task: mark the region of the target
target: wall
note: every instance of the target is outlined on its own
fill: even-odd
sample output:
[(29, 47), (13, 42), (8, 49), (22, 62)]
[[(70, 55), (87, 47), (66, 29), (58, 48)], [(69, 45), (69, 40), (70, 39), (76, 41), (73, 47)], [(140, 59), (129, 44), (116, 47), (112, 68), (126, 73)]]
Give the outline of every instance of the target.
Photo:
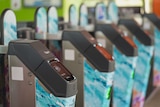
[[(95, 3), (103, 0), (63, 0), (63, 3), (61, 8), (58, 8), (58, 15), (61, 16), (65, 16), (65, 21), (68, 21), (68, 13), (69, 7), (71, 4), (75, 4), (77, 8), (77, 11), (80, 11), (78, 10), (81, 3), (84, 2), (86, 2), (88, 4), (88, 6), (90, 6), (89, 4), (95, 4)], [(34, 19), (34, 15), (36, 8), (32, 8), (26, 7), (23, 6), (23, 2), (22, 5), (22, 6), (20, 10), (16, 10), (14, 11), (16, 15), (18, 21), (33, 21)], [(7, 8), (11, 8), (11, 0), (0, 0), (0, 13), (5, 9)], [(88, 2), (85, 1), (90, 1)], [(24, 0), (20, 0), (22, 1)]]
[[(34, 8), (24, 7), (22, 3), (22, 6), (20, 10), (16, 10), (14, 11), (16, 15), (18, 21), (33, 21), (34, 19), (34, 15), (36, 8)], [(71, 4), (75, 4), (78, 9), (79, 4), (80, 5), (82, 1), (83, 0), (63, 0), (62, 8), (58, 8), (58, 15), (61, 16), (66, 16), (65, 18), (69, 17), (68, 16), (68, 11), (69, 7)], [(10, 0), (0, 0), (0, 13), (5, 9), (7, 8), (11, 8), (10, 2), (12, 1)]]
[(9, 2), (11, 1), (9, 0), (0, 0), (0, 14), (6, 7), (10, 7)]
[[(18, 21), (31, 21), (35, 18), (34, 17), (35, 8), (27, 8), (23, 6), (21, 6), (23, 7), (19, 10), (14, 11), (16, 15)], [(10, 2), (12, 1), (8, 0), (0, 0), (0, 11), (1, 13), (4, 9), (9, 8), (11, 8), (11, 3)]]

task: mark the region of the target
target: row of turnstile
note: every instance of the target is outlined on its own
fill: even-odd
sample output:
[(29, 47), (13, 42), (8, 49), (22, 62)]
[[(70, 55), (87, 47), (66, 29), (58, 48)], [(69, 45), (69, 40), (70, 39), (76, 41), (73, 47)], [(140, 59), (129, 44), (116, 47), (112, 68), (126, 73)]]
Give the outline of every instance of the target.
[[(94, 22), (88, 24), (88, 13), (85, 4), (81, 4), (80, 12), (79, 25), (76, 17), (76, 7), (71, 4), (68, 23), (64, 22), (59, 23), (55, 7), (49, 7), (46, 12), (46, 8), (42, 7), (37, 8), (35, 15), (35, 21), (28, 23), (17, 22), (15, 14), (12, 10), (8, 9), (3, 12), (1, 16), (1, 25), (0, 29), (1, 35), (1, 82), (1, 99), (2, 107), (80, 107), (144, 107), (144, 103), (154, 95), (160, 85), (159, 54), (159, 28), (160, 20), (155, 14), (144, 14), (142, 18), (144, 24), (140, 26), (134, 19), (126, 19), (128, 18), (119, 19), (117, 14), (110, 16), (110, 20), (106, 18), (105, 6), (102, 2), (96, 5)], [(113, 1), (111, 9), (116, 11), (118, 10)], [(60, 25), (61, 30), (58, 29)], [(158, 107), (158, 105), (153, 106)]]

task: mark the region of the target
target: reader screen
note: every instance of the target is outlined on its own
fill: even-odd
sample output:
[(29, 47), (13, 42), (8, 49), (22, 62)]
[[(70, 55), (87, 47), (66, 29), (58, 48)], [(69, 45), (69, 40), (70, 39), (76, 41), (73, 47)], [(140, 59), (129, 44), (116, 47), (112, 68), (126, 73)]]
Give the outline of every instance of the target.
[(59, 75), (65, 79), (65, 80), (70, 81), (74, 79), (73, 75), (67, 70), (69, 69), (66, 69), (64, 65), (62, 65), (59, 61), (55, 60), (51, 60), (53, 61), (50, 61), (50, 63), (53, 69), (57, 71)]

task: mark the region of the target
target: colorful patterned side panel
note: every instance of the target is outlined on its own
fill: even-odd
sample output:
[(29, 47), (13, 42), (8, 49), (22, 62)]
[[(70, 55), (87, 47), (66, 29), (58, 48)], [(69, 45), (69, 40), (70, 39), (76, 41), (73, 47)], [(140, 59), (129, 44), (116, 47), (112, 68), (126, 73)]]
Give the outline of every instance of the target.
[(65, 98), (56, 97), (53, 95), (49, 93), (39, 84), (38, 79), (35, 79), (36, 83), (36, 107), (75, 107), (75, 105), (76, 95), (71, 97)]
[[(5, 11), (5, 13), (3, 19), (3, 34), (0, 36), (3, 36), (4, 40), (3, 39), (4, 45), (8, 45), (11, 40), (16, 40), (17, 38), (17, 26), (16, 17), (13, 11), (12, 10), (9, 10)], [(9, 107), (9, 80), (8, 65), (8, 59), (6, 54), (4, 57), (4, 67), (5, 83), (5, 93), (6, 99), (5, 106), (8, 107)]]
[[(48, 33), (50, 34), (54, 34), (58, 33), (58, 18), (57, 11), (55, 7), (50, 7), (48, 11)], [(62, 56), (61, 58), (62, 55), (60, 41), (52, 40), (50, 40), (49, 45), (49, 50), (54, 53), (55, 56), (60, 60), (62, 60)]]
[(40, 7), (39, 9), (38, 7), (38, 10), (36, 14), (36, 32), (41, 34), (45, 34), (43, 35), (46, 36), (47, 28), (47, 12), (45, 8), (44, 7)]
[(132, 93), (133, 83), (134, 76), (135, 70), (136, 65), (137, 57), (130, 57), (126, 56), (121, 53), (114, 47), (114, 57), (116, 62), (115, 66), (116, 68), (114, 77), (113, 88), (113, 107), (130, 107)]
[(4, 22), (3, 21), (4, 32), (3, 30), (4, 34), (5, 35), (1, 35), (4, 36), (4, 45), (8, 45), (11, 40), (16, 40), (17, 38), (17, 27), (16, 22), (17, 24), (15, 14), (12, 12), (14, 11), (8, 10), (5, 15), (3, 20)]
[(152, 56), (153, 56), (153, 52), (154, 48), (153, 46), (145, 46), (141, 44), (138, 40), (134, 38), (134, 41), (138, 48), (138, 58), (136, 67), (135, 72), (135, 77), (134, 81), (133, 94), (132, 103), (132, 107), (143, 107), (145, 98), (148, 85), (149, 76), (150, 74), (151, 64), (150, 64)]
[(78, 26), (78, 21), (77, 10), (75, 6), (76, 5), (71, 5), (69, 12), (69, 14), (70, 22), (71, 26)]
[(154, 32), (155, 36), (154, 34), (155, 38), (154, 36), (155, 40), (155, 44), (154, 59), (154, 75), (153, 80), (154, 78), (153, 83), (155, 87), (160, 87), (160, 31), (157, 29), (155, 29)]
[(97, 4), (95, 12), (97, 12), (95, 14), (96, 16), (95, 17), (97, 21), (106, 21), (107, 19), (107, 14), (106, 5), (102, 3), (98, 3), (100, 4)]
[(36, 39), (40, 40), (46, 47), (47, 45), (47, 41), (43, 39), (46, 39), (47, 35), (46, 32), (47, 34), (47, 12), (45, 8), (44, 7), (40, 7), (38, 8), (37, 9), (37, 10), (35, 14), (35, 19), (36, 23), (35, 27), (36, 26), (35, 30), (36, 32)]
[(114, 23), (117, 23), (119, 18), (118, 15), (118, 8), (116, 4), (114, 3), (116, 2), (110, 2), (108, 6), (108, 19)]
[(83, 4), (80, 9), (80, 26), (84, 27), (88, 25), (88, 11), (86, 5)]
[(57, 11), (55, 7), (50, 7), (48, 11), (48, 32), (52, 34), (56, 34), (58, 31), (58, 18)]
[(113, 89), (111, 89), (113, 81), (113, 78), (114, 72), (109, 72), (103, 73), (98, 71), (94, 69), (85, 61), (84, 62), (84, 74), (85, 72), (84, 79), (84, 93), (85, 99), (84, 97), (85, 101), (84, 100), (85, 104), (85, 107), (109, 107), (110, 103), (111, 91)]

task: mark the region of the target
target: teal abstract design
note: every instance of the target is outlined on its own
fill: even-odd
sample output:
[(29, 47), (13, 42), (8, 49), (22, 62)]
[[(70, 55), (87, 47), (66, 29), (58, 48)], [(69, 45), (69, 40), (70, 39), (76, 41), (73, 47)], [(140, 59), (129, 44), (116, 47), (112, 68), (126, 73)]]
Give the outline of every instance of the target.
[(115, 3), (116, 2), (110, 2), (108, 6), (108, 19), (113, 22), (116, 23), (117, 23), (118, 19), (119, 20), (118, 12), (118, 10), (119, 12), (118, 7)]
[(150, 73), (151, 69), (151, 62), (150, 64), (151, 60), (152, 56), (153, 56), (154, 46), (146, 46), (142, 44), (136, 39), (134, 37), (134, 41), (138, 48), (138, 58), (136, 67), (135, 72), (134, 84), (133, 91), (133, 97), (132, 106), (138, 105), (142, 105), (138, 107), (143, 107), (143, 104), (145, 99), (148, 83)]
[(111, 88), (113, 83), (113, 78), (114, 72), (105, 72), (107, 73), (101, 72), (91, 67), (85, 59), (84, 64), (84, 93), (85, 107), (109, 107), (110, 103), (111, 92)]
[(119, 51), (114, 47), (113, 50), (114, 50), (113, 55), (115, 59), (115, 74), (113, 80), (114, 78), (113, 85), (114, 83), (113, 88), (113, 107), (130, 107), (132, 93), (133, 83), (135, 69), (137, 60), (137, 56), (133, 57), (126, 56)]
[(87, 7), (83, 4), (80, 9), (80, 26), (84, 27), (88, 25), (88, 12)]
[(58, 31), (58, 18), (57, 11), (55, 7), (51, 7), (48, 12), (48, 32), (51, 34), (56, 34)]
[(103, 3), (99, 3), (96, 7), (95, 13), (96, 12), (95, 14), (96, 16), (95, 15), (96, 21), (106, 21), (107, 19), (107, 12), (106, 8), (107, 8), (105, 4)]
[(11, 40), (16, 40), (17, 38), (17, 23), (16, 25), (17, 21), (16, 23), (16, 17), (13, 11), (9, 10), (5, 13), (3, 21), (4, 32), (3, 30), (4, 34), (4, 45), (8, 45)]
[(156, 27), (154, 30), (155, 47), (154, 56), (154, 79), (153, 81), (154, 83), (153, 82), (154, 86), (159, 87), (160, 87), (160, 32)]
[(73, 96), (66, 98), (55, 97), (54, 95), (47, 92), (39, 83), (38, 79), (35, 79), (36, 85), (36, 107), (75, 107), (76, 94), (75, 96)]
[(36, 31), (37, 33), (44, 34), (45, 35), (47, 31), (47, 12), (45, 8), (44, 7), (40, 7), (37, 12), (36, 17), (36, 25), (37, 23), (36, 27)]
[(69, 13), (70, 21), (71, 26), (78, 26), (78, 21), (77, 10), (75, 6), (76, 5), (71, 5)]

